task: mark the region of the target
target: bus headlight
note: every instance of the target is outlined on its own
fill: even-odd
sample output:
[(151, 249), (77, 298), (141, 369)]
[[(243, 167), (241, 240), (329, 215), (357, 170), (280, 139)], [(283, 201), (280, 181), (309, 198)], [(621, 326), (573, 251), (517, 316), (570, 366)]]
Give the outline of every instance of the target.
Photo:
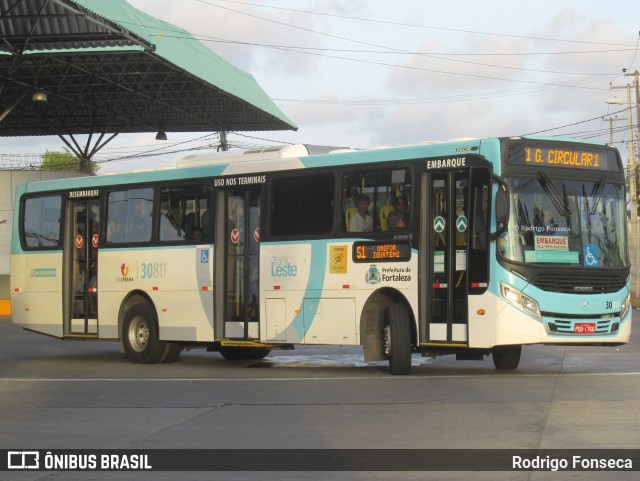
[(501, 291), (503, 296), (507, 301), (516, 306), (530, 315), (538, 319), (541, 319), (540, 309), (537, 302), (533, 299), (510, 287), (504, 284), (501, 284)]
[(622, 320), (625, 318), (629, 311), (631, 307), (631, 299), (630, 292), (623, 302), (621, 308), (620, 319)]

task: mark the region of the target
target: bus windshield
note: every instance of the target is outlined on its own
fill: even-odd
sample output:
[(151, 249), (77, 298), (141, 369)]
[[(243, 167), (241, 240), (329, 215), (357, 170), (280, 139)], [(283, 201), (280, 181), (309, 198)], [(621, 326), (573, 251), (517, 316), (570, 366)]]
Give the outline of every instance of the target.
[(594, 268), (628, 267), (629, 261), (626, 240), (626, 209), (624, 185), (608, 182), (605, 176), (598, 179), (580, 180), (550, 178), (541, 171), (531, 177), (515, 177), (507, 178), (511, 191), (510, 207), (511, 214), (508, 228), (500, 239), (499, 250), (502, 256), (511, 261), (530, 264), (562, 264), (579, 267)]

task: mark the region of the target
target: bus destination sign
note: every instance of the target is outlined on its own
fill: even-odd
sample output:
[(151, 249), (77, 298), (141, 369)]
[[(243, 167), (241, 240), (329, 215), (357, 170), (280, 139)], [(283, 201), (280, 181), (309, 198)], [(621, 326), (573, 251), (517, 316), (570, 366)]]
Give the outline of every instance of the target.
[(558, 167), (610, 171), (618, 170), (617, 160), (613, 151), (586, 146), (563, 144), (516, 143), (510, 146), (507, 155), (508, 163), (515, 165), (524, 165), (538, 167)]
[(353, 261), (357, 263), (380, 262), (402, 262), (411, 260), (411, 247), (409, 241), (358, 241), (353, 244)]
[(94, 198), (99, 196), (99, 189), (84, 189), (80, 190), (69, 191), (69, 199), (73, 199)]

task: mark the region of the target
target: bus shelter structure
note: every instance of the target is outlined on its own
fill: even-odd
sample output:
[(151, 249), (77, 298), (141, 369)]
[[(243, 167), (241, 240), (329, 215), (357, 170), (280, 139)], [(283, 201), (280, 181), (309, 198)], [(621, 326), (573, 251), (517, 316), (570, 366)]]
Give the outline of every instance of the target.
[[(58, 135), (88, 167), (91, 157), (119, 133), (158, 132), (160, 138), (167, 132), (204, 132), (298, 130), (296, 125), (286, 117), (251, 76), (226, 62), (185, 30), (154, 18), (121, 0), (0, 0), (0, 137)], [(89, 136), (82, 146), (76, 136), (82, 134)]]

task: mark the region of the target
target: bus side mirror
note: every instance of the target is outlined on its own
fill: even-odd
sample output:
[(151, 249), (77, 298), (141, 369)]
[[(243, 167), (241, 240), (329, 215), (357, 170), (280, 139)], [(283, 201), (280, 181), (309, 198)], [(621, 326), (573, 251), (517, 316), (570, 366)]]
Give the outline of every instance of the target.
[(496, 176), (493, 177), (499, 185), (495, 198), (496, 232), (490, 234), (490, 238), (492, 241), (497, 239), (506, 229), (509, 221), (509, 195), (508, 184)]

